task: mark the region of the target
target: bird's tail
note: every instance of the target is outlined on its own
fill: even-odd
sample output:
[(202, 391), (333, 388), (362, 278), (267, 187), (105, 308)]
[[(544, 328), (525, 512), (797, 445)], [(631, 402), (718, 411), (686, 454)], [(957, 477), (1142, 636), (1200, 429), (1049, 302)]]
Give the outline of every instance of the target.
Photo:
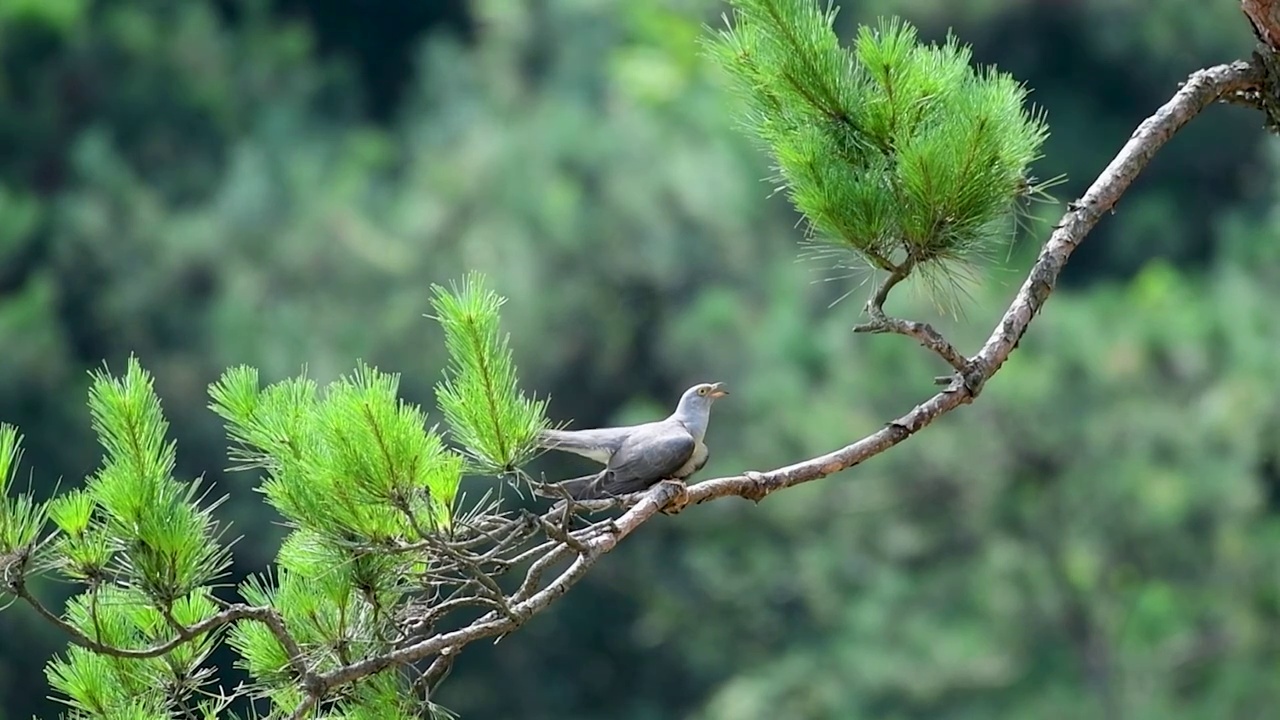
[(540, 448), (568, 452), (584, 456), (603, 464), (607, 463), (612, 451), (619, 442), (618, 429), (595, 429), (571, 431), (546, 429), (538, 433), (535, 441)]
[(563, 438), (567, 437), (567, 432), (562, 430), (546, 429), (539, 431), (536, 436), (536, 442), (539, 447), (550, 447), (560, 443)]
[(566, 493), (573, 500), (586, 500), (599, 499), (607, 497), (600, 492), (600, 481), (604, 473), (594, 473), (580, 477), (566, 480), (540, 487), (536, 485), (533, 486), (533, 493), (538, 496), (555, 499), (563, 499)]

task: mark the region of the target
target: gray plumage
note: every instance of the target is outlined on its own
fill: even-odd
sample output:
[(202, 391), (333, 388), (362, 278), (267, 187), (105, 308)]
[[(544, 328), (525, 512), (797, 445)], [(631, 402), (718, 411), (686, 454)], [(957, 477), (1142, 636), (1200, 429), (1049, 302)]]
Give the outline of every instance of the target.
[[(703, 383), (690, 388), (683, 394), (675, 411), (664, 420), (632, 426), (571, 431), (547, 430), (539, 435), (539, 447), (575, 453), (605, 465), (600, 472), (556, 483), (560, 488), (577, 500), (598, 499), (638, 492), (666, 479), (686, 479), (705, 465), (710, 455), (704, 441), (712, 405), (716, 399), (728, 394), (721, 383)], [(535, 493), (548, 497), (561, 497), (556, 491), (535, 489)]]

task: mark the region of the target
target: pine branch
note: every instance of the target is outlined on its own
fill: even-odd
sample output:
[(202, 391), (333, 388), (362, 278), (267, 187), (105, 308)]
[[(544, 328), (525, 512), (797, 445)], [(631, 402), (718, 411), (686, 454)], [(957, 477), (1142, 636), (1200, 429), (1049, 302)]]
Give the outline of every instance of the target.
[[(520, 587), (510, 598), (509, 613), (490, 612), (463, 628), (436, 634), (388, 653), (347, 664), (318, 676), (309, 697), (292, 717), (301, 718), (327, 692), (385, 669), (445, 654), (453, 655), (472, 642), (508, 634), (546, 608), (580, 581), (607, 552), (675, 502), (697, 504), (727, 497), (740, 497), (758, 501), (778, 490), (827, 477), (858, 464), (897, 445), (951, 411), (977, 398), (986, 381), (997, 373), (1047, 299), (1072, 252), (1106, 212), (1111, 209), (1154, 155), (1179, 129), (1212, 103), (1260, 83), (1262, 70), (1255, 65), (1239, 62), (1202, 70), (1192, 75), (1174, 97), (1143, 123), (1080, 200), (1072, 205), (1047, 242), (1021, 289), (974, 360), (954, 377), (950, 386), (872, 434), (835, 451), (767, 472), (751, 472), (699, 482), (684, 491), (674, 483), (662, 483), (628, 500), (634, 503), (620, 517), (575, 532), (573, 545), (559, 542), (531, 564)], [(543, 585), (542, 579), (552, 566), (573, 558), (570, 565)]]
[(536, 452), (534, 437), (548, 425), (544, 416), (545, 400), (525, 397), (519, 389), (515, 367), (506, 337), (499, 331), (499, 312), (503, 299), (485, 287), (482, 276), (474, 274), (467, 276), (461, 287), (454, 286), (449, 290), (434, 285), (436, 319), (444, 329), (450, 364), (444, 380), (437, 385), (437, 403), (448, 421), (452, 433), (483, 472), (503, 474), (527, 462)]
[(1259, 84), (1264, 70), (1256, 64), (1237, 62), (1204, 69), (1192, 74), (1168, 102), (1140, 124), (1126, 144), (1080, 199), (1072, 204), (1045, 245), (1014, 300), (966, 371), (955, 375), (950, 386), (876, 432), (839, 450), (765, 473), (751, 473), (705, 481), (689, 487), (690, 502), (695, 504), (723, 497), (736, 496), (758, 500), (778, 490), (825, 477), (858, 464), (898, 444), (952, 410), (975, 399), (987, 381), (999, 371), (1055, 287), (1059, 275), (1077, 246), (1116, 203), (1154, 156), (1173, 135), (1209, 105)]
[(119, 658), (139, 660), (163, 656), (201, 636), (243, 619), (251, 619), (262, 623), (268, 627), (288, 653), (293, 670), (299, 678), (306, 678), (309, 674), (301, 649), (287, 630), (283, 620), (274, 608), (235, 604), (204, 620), (189, 626), (177, 624), (174, 628), (176, 635), (170, 640), (140, 649), (121, 648), (95, 640), (48, 608), (28, 590), (23, 582), (8, 584), (5, 590), (26, 602), (43, 618), (68, 635), (72, 642), (100, 654)]
[[(863, 27), (851, 47), (842, 48), (832, 29), (834, 13), (809, 0), (732, 0), (734, 23), (707, 45), (713, 58), (728, 72), (749, 107), (743, 124), (765, 145), (778, 164), (777, 180), (813, 228), (815, 240), (847, 250), (871, 267), (903, 274), (886, 287), (891, 287), (914, 272), (922, 276), (939, 305), (950, 305), (979, 262), (1010, 237), (1018, 201), (1032, 189), (1025, 176), (1049, 134), (1042, 113), (1026, 106), (1027, 90), (1006, 74), (971, 66), (971, 52), (952, 37), (939, 46), (920, 43), (914, 27), (897, 19), (884, 20), (875, 28)], [(917, 338), (959, 366), (944, 340), (922, 323), (895, 323), (874, 315), (866, 331), (898, 332)], [(897, 265), (888, 261), (897, 256), (907, 260)]]
[[(275, 585), (246, 583), (241, 591), (252, 604), (234, 604), (196, 622), (163, 602), (155, 607), (176, 637), (137, 650), (104, 641), (104, 622), (92, 632), (83, 617), (68, 610), (70, 621), (41, 604), (25, 587), (26, 559), (35, 552), (34, 538), (3, 556), (3, 590), (32, 605), (41, 617), (68, 633), (74, 643), (100, 655), (135, 660), (160, 657), (223, 628), (246, 643), (259, 640), (265, 687), (279, 674), (273, 702), (287, 697), (293, 718), (304, 718), (327, 702), (339, 706), (352, 698), (339, 690), (385, 670), (431, 660), (425, 685), (434, 687), (466, 644), (514, 632), (581, 581), (602, 558), (657, 514), (733, 495), (758, 502), (773, 492), (841, 472), (899, 444), (955, 408), (973, 401), (1010, 355), (1051, 293), (1073, 251), (1169, 138), (1212, 102), (1256, 92), (1266, 73), (1259, 64), (1236, 63), (1198, 71), (1132, 137), (1079, 201), (1073, 204), (1046, 243), (1018, 293), (977, 355), (967, 360), (927, 325), (891, 318), (882, 309), (890, 291), (913, 269), (915, 260), (895, 265), (867, 305), (871, 320), (862, 332), (896, 332), (919, 340), (956, 369), (948, 387), (870, 435), (830, 453), (772, 470), (712, 479), (688, 487), (668, 481), (624, 500), (621, 516), (574, 529), (574, 511), (589, 504), (559, 504), (540, 516), (506, 517), (485, 500), (441, 530), (419, 520), (414, 505), (389, 497), (376, 509), (361, 503), (398, 485), (390, 479), (436, 455), (436, 446), (422, 435), (421, 415), (393, 402), (394, 378), (367, 374), (338, 388), (320, 405), (304, 381), (258, 393), (256, 378), (244, 372), (221, 384), (214, 400), (234, 425), (233, 437), (265, 458), (277, 490), (315, 480), (295, 465), (311, 451), (326, 455), (351, 451), (324, 496), (302, 505), (297, 517), (323, 521), (297, 530), (282, 549), (280, 567), (292, 577)], [(473, 385), (455, 385), (456, 416), (502, 464), (518, 454), (520, 434), (542, 422), (540, 404), (520, 397), (503, 341), (491, 323), (463, 344), (456, 377), (469, 373)], [(149, 383), (131, 368), (130, 380), (114, 386), (103, 380), (95, 412), (108, 454), (128, 465), (112, 480), (122, 486), (109, 500), (128, 500), (123, 488), (132, 475), (159, 469), (170, 492), (171, 446), (164, 443), (163, 419), (151, 405)], [(387, 649), (351, 651), (344, 633), (356, 623), (343, 614), (337, 641), (326, 637), (306, 621), (294, 622), (301, 601), (320, 592), (313, 586), (340, 572), (352, 573), (334, 585), (373, 617), (367, 634)], [(70, 538), (86, 532), (96, 506), (84, 497), (71, 496), (50, 510), (56, 525)], [(463, 627), (431, 634), (433, 626), (447, 613), (461, 609), (479, 615)], [(16, 437), (0, 433), (0, 480), (16, 465)], [(359, 417), (371, 434), (363, 453), (350, 442), (350, 417)], [(423, 610), (418, 615), (387, 619), (385, 596)], [(256, 425), (264, 407), (289, 420), (282, 433)], [(515, 589), (504, 589), (497, 577), (528, 563)], [(318, 428), (292, 421), (302, 407), (320, 414)], [(339, 516), (316, 505), (349, 505), (351, 518), (339, 526)], [(382, 463), (358, 483), (340, 482), (369, 470), (371, 455)], [(196, 508), (190, 495), (172, 494), (162, 499)], [(421, 540), (406, 542), (405, 518)], [(296, 510), (297, 497), (288, 496), (283, 508)], [(193, 524), (193, 537), (202, 537), (205, 525)]]
[(923, 346), (937, 354), (958, 373), (966, 373), (969, 362), (944, 336), (927, 323), (896, 318), (886, 315), (883, 306), (887, 299), (889, 293), (895, 286), (906, 278), (910, 270), (909, 260), (900, 265), (896, 266), (878, 286), (872, 298), (867, 302), (865, 309), (870, 318), (869, 322), (855, 326), (852, 331), (859, 333), (891, 333), (900, 334), (915, 339)]

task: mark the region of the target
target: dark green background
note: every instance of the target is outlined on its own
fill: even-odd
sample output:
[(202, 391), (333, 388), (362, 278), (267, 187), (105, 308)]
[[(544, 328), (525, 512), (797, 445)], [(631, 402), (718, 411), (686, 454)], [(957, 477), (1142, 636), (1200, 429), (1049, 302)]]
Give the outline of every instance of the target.
[[(764, 182), (769, 163), (735, 127), (720, 76), (701, 58), (696, 41), (726, 8), (712, 0), (319, 0), (0, 0), (0, 420), (19, 424), (27, 439), (26, 473), (41, 493), (79, 482), (99, 461), (84, 402), (89, 370), (137, 354), (156, 377), (187, 477), (203, 473), (232, 497), (222, 512), (245, 537), (235, 549), (234, 581), (269, 562), (281, 534), (247, 474), (226, 474), (225, 443), (204, 391), (228, 364), (253, 363), (271, 380), (299, 371), (328, 380), (362, 358), (403, 375), (405, 395), (427, 405), (442, 366), (442, 337), (427, 319), (429, 286), (480, 269), (509, 301), (503, 312), (527, 389), (551, 395), (553, 416), (582, 426), (660, 416), (691, 381), (726, 380), (734, 394), (716, 407), (707, 476), (787, 464), (869, 433), (931, 392), (938, 362), (903, 338), (851, 334), (867, 290), (828, 261), (802, 260), (795, 214)], [(760, 718), (1263, 718), (1280, 703), (1280, 340), (1275, 147), (1248, 110), (1216, 106), (1174, 140), (1074, 256), (1062, 288), (981, 400), (867, 466), (752, 504), (727, 500), (655, 520), (551, 611), (496, 646), (476, 645), (463, 654), (438, 699), (467, 718)], [(1054, 133), (1036, 173), (1069, 176), (1058, 198), (1077, 197), (1134, 130), (1195, 68), (1248, 56), (1254, 41), (1234, 2), (989, 0), (961, 3), (881, 0), (843, 3), (841, 35), (885, 12), (902, 15), (935, 40), (952, 28), (983, 63), (994, 63), (1029, 84)], [(970, 352), (986, 337), (1062, 207), (1043, 205), (1043, 221), (985, 272), (960, 319), (940, 318), (923, 296), (900, 292), (889, 310), (934, 322)], [(40, 668), (65, 640), (18, 607), (0, 614), (0, 718), (54, 717)], [(52, 583), (38, 589), (53, 602), (69, 589)]]

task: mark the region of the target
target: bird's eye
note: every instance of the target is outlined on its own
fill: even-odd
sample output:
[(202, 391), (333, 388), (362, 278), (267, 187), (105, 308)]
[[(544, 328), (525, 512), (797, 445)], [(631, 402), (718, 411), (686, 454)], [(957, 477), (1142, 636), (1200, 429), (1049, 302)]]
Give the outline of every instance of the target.
[(706, 395), (707, 391), (707, 387), (700, 387), (698, 390), (698, 394), (702, 396)]

